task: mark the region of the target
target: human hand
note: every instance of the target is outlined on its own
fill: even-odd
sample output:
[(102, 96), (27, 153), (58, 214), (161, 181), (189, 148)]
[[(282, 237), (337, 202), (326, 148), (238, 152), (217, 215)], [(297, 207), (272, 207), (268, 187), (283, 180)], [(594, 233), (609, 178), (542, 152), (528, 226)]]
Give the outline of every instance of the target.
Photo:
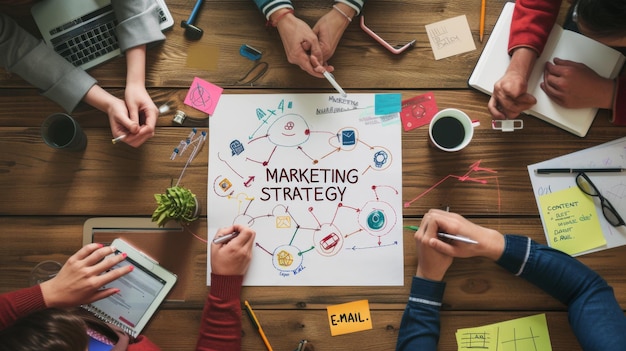
[(614, 88), (615, 81), (600, 76), (590, 68), (584, 64), (558, 58), (554, 58), (554, 63), (546, 62), (544, 72), (544, 79), (540, 86), (549, 97), (558, 104), (567, 108), (577, 108), (596, 107), (608, 109), (612, 108)]
[(222, 275), (245, 275), (248, 269), (252, 256), (252, 248), (255, 240), (255, 231), (242, 225), (236, 224), (232, 226), (219, 229), (215, 236), (217, 237), (235, 232), (239, 233), (236, 237), (224, 243), (210, 243), (211, 247), (211, 267), (212, 273)]
[(494, 118), (499, 119), (516, 118), (524, 111), (536, 104), (536, 98), (528, 93), (528, 79), (537, 59), (537, 54), (534, 50), (524, 47), (515, 49), (513, 53), (508, 67), (503, 77), (494, 84), (494, 90), (488, 104), (488, 109)]
[(326, 69), (327, 71), (332, 72), (332, 68), (324, 64), (325, 60), (323, 56), (319, 41), (317, 36), (305, 22), (299, 19), (292, 14), (287, 14), (278, 22), (277, 27), (289, 63), (298, 65), (302, 69), (311, 75), (320, 78), (324, 77), (321, 72), (315, 70), (311, 62), (311, 57), (315, 57)]
[(98, 85), (93, 85), (88, 91), (83, 100), (90, 105), (107, 114), (109, 121), (112, 134), (115, 137), (130, 133), (137, 133), (140, 128), (138, 123), (132, 121), (129, 116), (128, 110), (124, 101), (110, 94)]
[(110, 246), (105, 247), (100, 244), (93, 243), (85, 246), (69, 258), (55, 277), (40, 284), (44, 301), (47, 307), (72, 307), (96, 301), (117, 293), (119, 289), (114, 288), (100, 289), (105, 285), (132, 271), (134, 267), (131, 265), (121, 268), (111, 270), (111, 268), (126, 258), (126, 254), (110, 255), (115, 252), (115, 248)]
[(103, 110), (107, 114), (113, 138), (123, 135), (131, 136), (134, 133), (139, 133), (140, 127), (138, 123), (131, 120), (129, 114), (128, 109), (124, 100), (113, 97), (107, 103)]
[(438, 281), (442, 280), (447, 270), (452, 263), (453, 257), (442, 253), (433, 249), (429, 242), (432, 240), (437, 240), (437, 233), (438, 233), (436, 225), (429, 225), (425, 216), (423, 221), (422, 221), (418, 231), (415, 232), (414, 237), (416, 244), (416, 248), (418, 261), (416, 273), (417, 277)]
[[(315, 34), (318, 38), (324, 60), (328, 61), (333, 55), (343, 34), (350, 23), (338, 10), (332, 9), (327, 13), (321, 17), (312, 29)], [(354, 17), (355, 13), (354, 9), (342, 3), (334, 4), (352, 19)], [(328, 62), (322, 62), (325, 64)]]
[(143, 84), (127, 84), (125, 92), (125, 100), (130, 120), (140, 126), (136, 133), (130, 133), (122, 140), (129, 145), (137, 148), (154, 135), (157, 119), (159, 114), (159, 110), (150, 97)]
[(527, 79), (515, 71), (507, 71), (503, 77), (494, 84), (494, 91), (488, 103), (488, 108), (493, 117), (497, 119), (517, 118), (521, 113), (536, 104), (536, 98), (527, 92), (528, 84)]
[[(499, 259), (504, 250), (504, 238), (502, 234), (495, 230), (486, 228), (478, 225), (466, 219), (458, 214), (435, 209), (432, 209), (424, 215), (420, 228), (427, 226), (429, 233), (434, 231), (434, 238), (430, 234), (424, 244), (444, 255), (463, 258), (479, 256), (489, 258), (495, 261)], [(479, 244), (470, 244), (455, 240), (450, 240), (446, 239), (442, 240), (436, 237), (436, 232), (442, 232), (454, 235), (460, 235), (475, 240)]]

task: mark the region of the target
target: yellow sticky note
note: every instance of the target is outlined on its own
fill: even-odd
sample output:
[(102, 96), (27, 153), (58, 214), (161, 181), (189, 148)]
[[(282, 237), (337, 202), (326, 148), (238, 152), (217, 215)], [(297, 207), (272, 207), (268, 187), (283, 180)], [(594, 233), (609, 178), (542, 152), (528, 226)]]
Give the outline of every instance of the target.
[(459, 351), (473, 350), (477, 349), (490, 351), (503, 350), (534, 350), (551, 351), (552, 349), (545, 314), (538, 314), (479, 327), (459, 329), (456, 333), (457, 345)]
[(480, 349), (481, 350), (497, 350), (497, 330), (494, 326), (487, 325), (487, 326), (471, 328), (459, 329), (456, 333), (456, 337), (458, 348), (458, 350)]
[(592, 198), (576, 187), (571, 187), (566, 189), (540, 196), (539, 201), (549, 246), (558, 249), (571, 255), (577, 254), (606, 244), (601, 227), (596, 206)]
[(368, 300), (361, 300), (327, 307), (328, 317), (332, 336), (340, 335), (355, 332), (372, 329), (372, 324)]

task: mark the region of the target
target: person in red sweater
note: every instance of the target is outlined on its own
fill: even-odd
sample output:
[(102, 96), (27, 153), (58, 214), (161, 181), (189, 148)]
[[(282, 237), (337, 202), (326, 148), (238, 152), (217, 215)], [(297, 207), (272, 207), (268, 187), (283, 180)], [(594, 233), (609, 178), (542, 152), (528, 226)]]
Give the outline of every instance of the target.
[[(132, 271), (132, 266), (116, 269), (110, 269), (124, 259), (125, 255), (110, 255), (116, 248), (94, 243), (85, 246), (69, 258), (60, 271), (54, 278), (35, 286), (0, 295), (0, 350), (69, 350), (86, 351), (90, 335), (112, 345), (112, 350), (145, 351), (161, 350), (142, 334), (134, 339), (113, 326), (105, 324), (93, 316), (80, 314), (84, 311), (75, 307), (101, 299), (118, 292), (116, 288), (100, 289), (105, 285)], [(211, 243), (211, 289), (204, 308), (197, 345), (197, 351), (241, 350), (241, 310), (240, 297), (243, 278), (250, 264), (255, 233), (252, 229), (239, 225), (219, 229), (215, 237), (238, 231), (238, 236), (228, 242), (217, 244)]]
[[(536, 103), (536, 98), (527, 92), (528, 79), (538, 56), (542, 53), (548, 37), (558, 15), (562, 0), (518, 0), (515, 4), (508, 49), (512, 59), (505, 74), (494, 86), (494, 92), (488, 104), (488, 108), (493, 117), (498, 119), (515, 118)], [(617, 125), (626, 125), (626, 75), (614, 80), (601, 77), (584, 64), (555, 58), (553, 63), (547, 63), (544, 69), (544, 79), (540, 86), (551, 99), (560, 105), (569, 108), (595, 107), (613, 110), (612, 122)], [(573, 0), (569, 14), (571, 20), (582, 34), (610, 46), (619, 47), (626, 47), (626, 2), (613, 0)]]

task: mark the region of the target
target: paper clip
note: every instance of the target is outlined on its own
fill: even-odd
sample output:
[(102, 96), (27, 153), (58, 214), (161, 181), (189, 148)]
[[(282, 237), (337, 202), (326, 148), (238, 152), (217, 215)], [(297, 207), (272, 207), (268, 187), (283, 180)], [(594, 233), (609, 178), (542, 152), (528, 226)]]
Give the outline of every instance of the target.
[(519, 129), (523, 129), (523, 120), (519, 119), (513, 119), (509, 120), (492, 120), (492, 129), (496, 130), (500, 130), (503, 132), (512, 132), (515, 130)]
[(373, 38), (389, 51), (395, 54), (399, 54), (403, 52), (410, 47), (414, 46), (416, 40), (409, 41), (407, 44), (403, 45), (392, 46), (378, 35), (366, 26), (364, 21), (364, 17), (365, 16), (361, 15), (360, 24), (361, 28), (369, 35)]

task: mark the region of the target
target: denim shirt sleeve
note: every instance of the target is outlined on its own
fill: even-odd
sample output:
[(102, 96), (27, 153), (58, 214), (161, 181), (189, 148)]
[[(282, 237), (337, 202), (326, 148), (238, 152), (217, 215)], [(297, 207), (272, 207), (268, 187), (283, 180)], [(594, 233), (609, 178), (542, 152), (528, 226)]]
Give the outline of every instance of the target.
[(622, 351), (626, 346), (626, 318), (621, 308), (617, 302), (612, 288), (594, 271), (576, 259), (562, 252), (537, 243), (526, 237), (511, 235), (505, 235), (505, 251), (497, 263), (512, 273), (525, 279), (568, 306), (568, 316), (571, 327), (581, 346), (585, 350)]
[(433, 281), (417, 277), (413, 277), (410, 296), (402, 318), (396, 346), (396, 350), (436, 350), (440, 334), (440, 310), (445, 286), (445, 282)]

